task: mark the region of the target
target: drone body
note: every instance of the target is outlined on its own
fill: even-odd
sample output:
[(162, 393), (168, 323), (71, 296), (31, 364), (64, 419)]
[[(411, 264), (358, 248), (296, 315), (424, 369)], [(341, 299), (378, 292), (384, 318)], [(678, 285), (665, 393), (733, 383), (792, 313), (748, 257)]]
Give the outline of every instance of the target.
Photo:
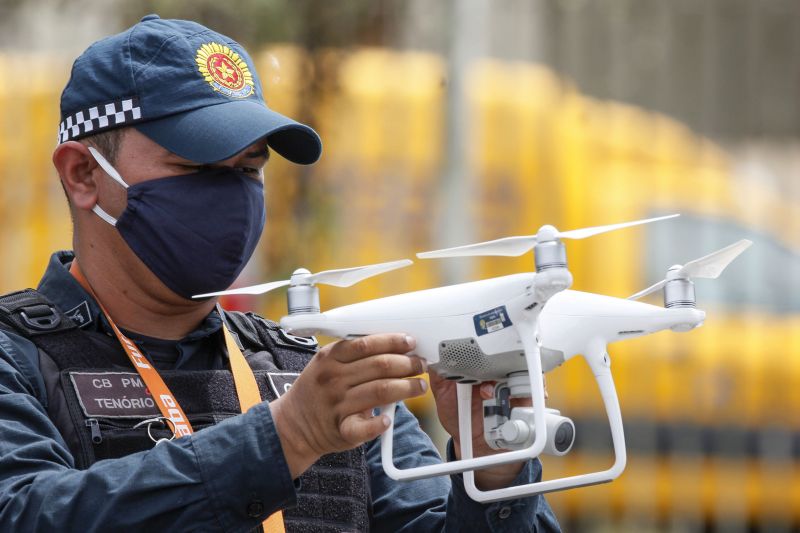
[(414, 353), (427, 361), (428, 367), (446, 378), (464, 383), (475, 383), (488, 380), (506, 379), (513, 372), (528, 372), (523, 345), (517, 325), (527, 308), (537, 314), (548, 297), (571, 283), (571, 276), (565, 268), (540, 274), (526, 273), (402, 294), (341, 307), (320, 313), (291, 314), (281, 319), (281, 326), (289, 332), (298, 335), (318, 333), (340, 338), (353, 338), (375, 333), (402, 332), (414, 337), (418, 343)]
[[(415, 338), (417, 345), (412, 354), (426, 359), (429, 369), (458, 382), (458, 406), (460, 423), (471, 416), (471, 401), (463, 389), (485, 380), (509, 380), (513, 376), (515, 395), (531, 397), (537, 405), (544, 405), (544, 387), (539, 349), (535, 339), (537, 320), (548, 298), (572, 284), (572, 276), (566, 268), (555, 268), (542, 273), (519, 274), (393, 296), (346, 306), (320, 313), (291, 313), (280, 321), (282, 327), (295, 334), (320, 333), (341, 338), (352, 338), (374, 333), (403, 332)], [(398, 469), (393, 463), (393, 422), (396, 405), (386, 405), (380, 409), (392, 422), (381, 438), (382, 463), (388, 476), (397, 480), (411, 480), (456, 473), (529, 459), (540, 454), (547, 446), (547, 421), (545, 409), (532, 412), (532, 438), (519, 448), (496, 455), (406, 469)]]

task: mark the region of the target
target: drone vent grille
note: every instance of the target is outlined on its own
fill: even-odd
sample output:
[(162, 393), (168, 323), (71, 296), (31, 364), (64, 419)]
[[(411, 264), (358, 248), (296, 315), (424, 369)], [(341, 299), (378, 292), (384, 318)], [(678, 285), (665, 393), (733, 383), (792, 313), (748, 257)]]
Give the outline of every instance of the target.
[(491, 370), (491, 366), (487, 357), (478, 346), (474, 339), (463, 339), (452, 341), (445, 341), (440, 344), (440, 360), (443, 368), (449, 370), (453, 374), (480, 377), (489, 374)]

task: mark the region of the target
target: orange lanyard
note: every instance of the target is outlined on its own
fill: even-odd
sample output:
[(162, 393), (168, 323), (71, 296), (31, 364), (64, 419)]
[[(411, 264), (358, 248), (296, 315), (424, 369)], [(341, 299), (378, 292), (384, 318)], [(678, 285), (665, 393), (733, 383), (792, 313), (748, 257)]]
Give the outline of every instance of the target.
[[(193, 429), (187, 417), (175, 398), (157, 371), (137, 348), (136, 344), (120, 331), (99, 300), (79, 267), (75, 258), (70, 268), (71, 273), (81, 285), (96, 301), (133, 365), (150, 392), (163, 417), (171, 421), (174, 435), (178, 437), (193, 434)], [(228, 328), (221, 307), (217, 305), (218, 311), (223, 322), (222, 328), (228, 352), (231, 370), (242, 414), (262, 401), (254, 374)], [(285, 533), (282, 511), (278, 510), (267, 518), (263, 523), (265, 533)]]

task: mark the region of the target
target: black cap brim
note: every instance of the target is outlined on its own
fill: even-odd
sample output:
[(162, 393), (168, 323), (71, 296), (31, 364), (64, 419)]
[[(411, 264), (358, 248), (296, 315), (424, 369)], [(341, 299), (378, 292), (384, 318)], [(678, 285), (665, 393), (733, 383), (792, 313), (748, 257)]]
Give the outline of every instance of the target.
[(136, 124), (137, 129), (156, 143), (185, 159), (201, 163), (212, 163), (228, 159), (264, 137), (273, 150), (290, 161), (300, 164), (312, 164), (320, 158), (322, 147), (318, 134), (311, 128), (276, 112), (255, 101), (242, 100), (222, 103)]

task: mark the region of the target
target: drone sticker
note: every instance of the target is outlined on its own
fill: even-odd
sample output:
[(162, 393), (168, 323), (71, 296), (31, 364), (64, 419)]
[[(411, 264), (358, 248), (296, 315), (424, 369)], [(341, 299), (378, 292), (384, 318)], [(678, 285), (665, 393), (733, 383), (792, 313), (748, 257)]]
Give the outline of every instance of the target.
[(506, 307), (502, 306), (477, 315), (473, 317), (476, 333), (479, 336), (484, 335), (512, 326), (507, 314)]

